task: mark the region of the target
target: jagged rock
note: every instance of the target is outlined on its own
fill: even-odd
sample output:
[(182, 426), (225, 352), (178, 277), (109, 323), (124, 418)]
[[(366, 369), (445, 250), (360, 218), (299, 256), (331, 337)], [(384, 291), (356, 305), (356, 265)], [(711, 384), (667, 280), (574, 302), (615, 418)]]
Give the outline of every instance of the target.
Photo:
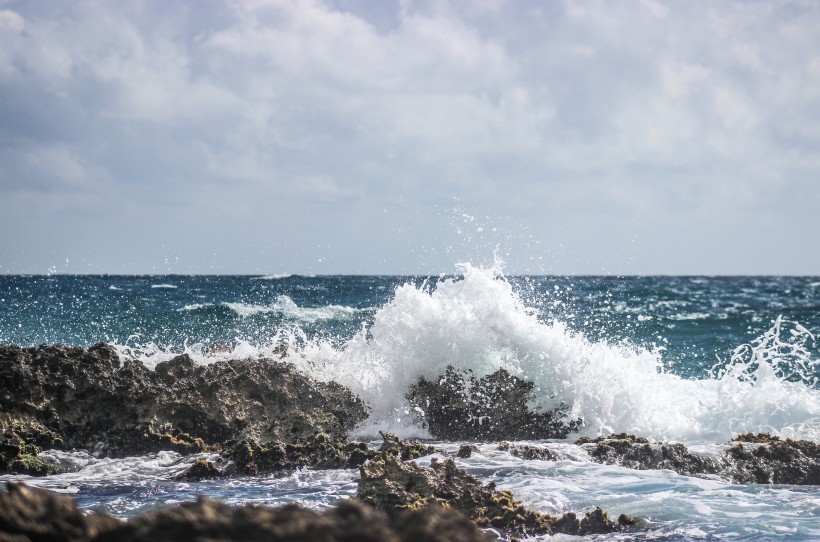
[(597, 462), (618, 465), (639, 470), (652, 470), (669, 469), (683, 475), (716, 474), (720, 472), (726, 467), (722, 461), (690, 453), (683, 444), (653, 443), (645, 439), (623, 434), (614, 434), (609, 437), (596, 439), (579, 439), (576, 443), (586, 444), (594, 443), (589, 452), (590, 456)]
[(409, 510), (423, 510), (430, 506), (439, 504), (463, 512), (480, 527), (498, 529), (512, 535), (538, 535), (571, 531), (575, 534), (587, 534), (592, 526), (607, 525), (610, 532), (623, 529), (630, 521), (625, 515), (622, 523), (615, 523), (604, 514), (605, 522), (595, 520), (596, 511), (579, 521), (574, 515), (557, 518), (526, 509), (509, 491), (498, 491), (493, 484), (483, 485), (476, 478), (457, 468), (452, 460), (447, 458), (442, 464), (433, 457), (430, 470), (411, 462), (404, 462), (393, 454), (379, 453), (362, 467), (357, 497), (392, 517)]
[(425, 444), (417, 440), (411, 439), (404, 440), (391, 433), (378, 431), (384, 440), (380, 448), (381, 452), (397, 455), (403, 460), (409, 460), (437, 453), (436, 448)]
[(498, 539), (494, 533), (482, 531), (464, 514), (455, 510), (446, 508), (437, 504), (433, 504), (421, 511), (411, 510), (398, 515), (394, 522), (395, 528), (401, 535), (402, 539), (408, 542), (494, 542)]
[(469, 444), (460, 445), (459, 449), (456, 455), (460, 458), (470, 458), (473, 452), (477, 452), (479, 448), (475, 445)]
[(579, 427), (579, 421), (566, 420), (566, 409), (559, 409), (548, 412), (533, 412), (527, 406), (532, 395), (534, 384), (514, 376), (502, 369), (479, 379), (470, 372), (460, 372), (449, 366), (444, 374), (435, 382), (422, 378), (412, 386), (407, 395), (408, 402), (413, 406), (419, 420), (435, 438), (450, 440), (511, 440), (563, 438)]
[(734, 439), (740, 442), (727, 450), (727, 456), (731, 461), (731, 466), (727, 473), (727, 477), (738, 483), (775, 484), (820, 485), (820, 444), (804, 440), (781, 439), (765, 434), (752, 435), (746, 434)]
[[(323, 434), (336, 441), (346, 441), (345, 432), (366, 417), (366, 409), (360, 400), (340, 385), (315, 381), (286, 362), (269, 360), (241, 360), (197, 366), (186, 354), (159, 364), (154, 372), (135, 360), (121, 360), (110, 346), (101, 343), (86, 349), (57, 345), (32, 348), (0, 347), (0, 429), (4, 430), (0, 444), (0, 469), (7, 470), (15, 457), (26, 454), (37, 455), (28, 449), (21, 449), (18, 441), (56, 448), (94, 448), (99, 441), (105, 444), (105, 453), (112, 455), (147, 453), (168, 449), (184, 453), (219, 450), (219, 444), (245, 440), (264, 444), (272, 442), (292, 444), (297, 448)], [(33, 440), (23, 434), (27, 431), (35, 435)]]
[(213, 462), (202, 459), (198, 459), (182, 473), (176, 476), (175, 479), (181, 481), (198, 481), (220, 477), (222, 474), (220, 470)]
[(573, 444), (580, 445), (593, 443), (597, 444), (602, 442), (614, 440), (620, 440), (638, 444), (645, 444), (650, 442), (648, 439), (625, 433), (614, 433), (608, 436), (596, 437), (581, 437), (575, 440)]
[(263, 444), (248, 440), (242, 440), (226, 447), (222, 452), (222, 456), (233, 461), (239, 474), (252, 475), (263, 473), (286, 473), (304, 467), (324, 469), (345, 468), (357, 468), (367, 460), (372, 454), (364, 443), (351, 442), (345, 437), (332, 438), (322, 432), (308, 439), (301, 439), (288, 443), (274, 442)]
[(527, 460), (556, 461), (558, 458), (556, 454), (547, 447), (524, 445), (508, 445), (507, 450), (511, 455)]
[(735, 436), (732, 440), (732, 442), (752, 443), (763, 444), (771, 444), (777, 442), (781, 442), (780, 438), (767, 433), (746, 433)]
[(270, 540), (287, 541), (319, 540), (324, 541), (357, 540), (377, 542), (382, 540), (391, 541), (398, 540), (386, 521), (371, 509), (360, 504), (346, 502), (322, 514), (294, 505), (288, 505), (276, 510), (252, 506), (232, 507), (220, 502), (200, 497), (196, 502), (167, 508), (133, 519), (116, 530), (104, 533), (98, 538), (97, 542), (144, 542), (211, 541), (216, 540), (249, 542)]
[(231, 506), (202, 497), (195, 502), (167, 506), (124, 522), (102, 513), (83, 514), (71, 497), (10, 482), (7, 492), (0, 492), (0, 542), (175, 542), (183, 540), (194, 542), (265, 542), (269, 541), (374, 542), (489, 542), (497, 538), (482, 531), (464, 515), (455, 510), (432, 506), (424, 510), (401, 513), (391, 520), (370, 506), (355, 500), (344, 501), (321, 513), (294, 505), (273, 509), (251, 505)]
[(78, 542), (93, 539), (103, 533), (120, 525), (119, 521), (103, 513), (97, 512), (86, 514), (77, 507), (73, 499), (45, 490), (30, 488), (22, 484), (7, 482), (7, 492), (0, 492), (0, 540), (20, 542)]
[(736, 443), (721, 456), (709, 456), (692, 453), (683, 444), (656, 443), (631, 435), (619, 434), (594, 439), (588, 438), (578, 439), (576, 443), (588, 447), (590, 455), (598, 462), (619, 465), (640, 470), (655, 469), (669, 469), (683, 475), (716, 475), (731, 482), (746, 484), (775, 484), (820, 485), (820, 445), (811, 441), (789, 439), (781, 440), (774, 435), (746, 433), (735, 438)]
[(39, 457), (43, 448), (52, 448), (62, 445), (62, 440), (57, 435), (42, 424), (25, 416), (13, 417), (4, 412), (0, 414), (0, 472), (5, 471), (36, 476), (52, 474), (62, 472), (62, 468)]

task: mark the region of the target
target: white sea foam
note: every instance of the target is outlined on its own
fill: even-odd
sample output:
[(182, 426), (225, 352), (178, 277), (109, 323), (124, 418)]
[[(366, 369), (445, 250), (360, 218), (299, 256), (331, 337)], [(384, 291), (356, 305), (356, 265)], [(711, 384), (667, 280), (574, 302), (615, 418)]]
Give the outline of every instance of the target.
[(680, 321), (695, 320), (699, 320), (708, 319), (714, 317), (711, 314), (703, 312), (696, 312), (688, 313), (683, 312), (671, 314), (667, 318), (670, 320)]
[(397, 288), (394, 299), (378, 310), (372, 326), (361, 331), (340, 350), (321, 342), (311, 343), (289, 358), (318, 377), (347, 385), (372, 406), (371, 427), (388, 427), (406, 435), (420, 432), (403, 397), (417, 378), (436, 379), (449, 365), (482, 376), (503, 368), (536, 384), (532, 408), (546, 410), (567, 405), (570, 417), (583, 419), (585, 433), (596, 434), (625, 431), (656, 438), (698, 442), (724, 442), (734, 434), (750, 431), (766, 431), (786, 436), (820, 439), (820, 393), (812, 382), (793, 382), (772, 368), (780, 363), (817, 365), (808, 347), (799, 353), (800, 360), (782, 358), (785, 351), (763, 341), (748, 347), (758, 353), (745, 361), (733, 358), (730, 369), (705, 380), (690, 380), (664, 372), (660, 352), (625, 345), (594, 342), (567, 329), (561, 322), (541, 323), (536, 312), (526, 306), (497, 269), (480, 269), (464, 264), (462, 278), (442, 280), (435, 289), (408, 284)]
[(255, 280), (279, 280), (289, 278), (294, 275), (291, 273), (279, 273), (281, 274), (276, 274), (254, 277)]
[(162, 284), (155, 284), (151, 285), (152, 290), (153, 289), (176, 289), (179, 287), (178, 286), (171, 284), (164, 283)]
[[(813, 335), (799, 325), (780, 320), (757, 340), (740, 347), (733, 358), (715, 369), (712, 379), (690, 380), (666, 372), (661, 348), (656, 350), (589, 340), (558, 321), (544, 323), (538, 311), (527, 306), (498, 269), (483, 269), (464, 264), (462, 276), (439, 281), (435, 288), (409, 283), (396, 289), (393, 299), (376, 311), (372, 324), (341, 346), (328, 340), (308, 338), (298, 324), (355, 315), (362, 310), (342, 306), (300, 307), (284, 295), (270, 305), (224, 304), (242, 316), (278, 311), (292, 322), (275, 331), (265, 345), (238, 341), (229, 350), (213, 350), (202, 344), (186, 345), (184, 351), (200, 364), (222, 360), (267, 357), (278, 358), (280, 343), (288, 344), (288, 359), (321, 380), (335, 380), (349, 387), (369, 404), (373, 413), (359, 434), (367, 435), (384, 428), (408, 436), (426, 434), (404, 399), (409, 387), (421, 377), (434, 380), (450, 365), (482, 377), (501, 368), (536, 384), (532, 408), (546, 410), (567, 406), (570, 419), (583, 419), (583, 433), (595, 435), (624, 431), (655, 438), (688, 442), (724, 442), (736, 434), (749, 431), (820, 440), (820, 391), (813, 375), (817, 373), (818, 359)], [(181, 353), (132, 340), (128, 345), (116, 345), (121, 354), (141, 359), (150, 367)], [(195, 310), (202, 305), (191, 305), (184, 309)]]
[(240, 317), (252, 317), (260, 314), (279, 313), (287, 319), (298, 321), (304, 323), (311, 323), (322, 320), (341, 319), (351, 317), (373, 309), (363, 309), (339, 305), (329, 305), (317, 307), (302, 307), (296, 304), (289, 296), (281, 295), (271, 305), (250, 304), (238, 302), (225, 302), (218, 304), (210, 303), (185, 305), (178, 311), (194, 311), (220, 305), (228, 308)]

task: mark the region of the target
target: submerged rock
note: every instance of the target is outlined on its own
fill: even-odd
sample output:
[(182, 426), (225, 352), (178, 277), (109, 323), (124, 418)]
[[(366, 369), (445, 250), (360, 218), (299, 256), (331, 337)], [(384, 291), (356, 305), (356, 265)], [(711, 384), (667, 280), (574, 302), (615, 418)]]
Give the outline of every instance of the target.
[(691, 452), (682, 444), (652, 442), (632, 435), (618, 434), (595, 439), (587, 438), (577, 439), (576, 444), (584, 445), (592, 458), (601, 463), (614, 464), (639, 470), (658, 469), (668, 469), (687, 476), (713, 475), (734, 483), (749, 484), (773, 484), (820, 485), (820, 445), (811, 441), (789, 439), (781, 440), (777, 436), (747, 433), (736, 437), (726, 451), (719, 455), (704, 455)]
[(532, 412), (528, 406), (533, 392), (534, 384), (512, 375), (502, 369), (478, 379), (469, 371), (463, 373), (449, 366), (444, 374), (435, 382), (422, 378), (408, 390), (407, 398), (420, 421), (435, 438), (449, 440), (513, 440), (563, 438), (578, 428), (580, 421), (566, 420), (566, 409), (558, 409), (548, 412)]
[(527, 460), (555, 461), (559, 458), (553, 451), (546, 447), (541, 446), (521, 445), (508, 445), (505, 448), (510, 454), (516, 457)]
[(476, 445), (468, 444), (461, 444), (457, 453), (457, 457), (465, 459), (471, 457), (474, 452), (480, 451)]
[(580, 519), (573, 514), (566, 514), (558, 518), (526, 509), (509, 491), (498, 491), (493, 484), (484, 485), (477, 479), (458, 468), (450, 458), (441, 463), (433, 457), (430, 470), (414, 463), (402, 461), (394, 454), (380, 453), (362, 466), (357, 497), (391, 517), (410, 511), (426, 510), (431, 506), (443, 506), (462, 512), (480, 527), (498, 529), (509, 535), (539, 535), (556, 533), (587, 534), (619, 531), (635, 523), (630, 517), (623, 516), (616, 522), (612, 521), (607, 514), (601, 511), (592, 512)]
[[(298, 371), (293, 365), (277, 360), (241, 360), (197, 366), (186, 354), (159, 364), (154, 372), (135, 360), (121, 360), (111, 346), (101, 343), (87, 349), (57, 345), (32, 348), (0, 347), (0, 427), (3, 431), (0, 443), (0, 470), (9, 470), (14, 459), (26, 455), (37, 456), (41, 448), (93, 448), (103, 442), (103, 452), (109, 455), (141, 454), (164, 450), (173, 450), (184, 454), (209, 450), (216, 451), (232, 442), (249, 441), (261, 447), (272, 442), (293, 446), (291, 457), (312, 451), (313, 441), (324, 435), (340, 446), (348, 444), (346, 432), (367, 416), (362, 402), (344, 387), (333, 383), (321, 383)], [(324, 458), (298, 462), (320, 465)], [(333, 456), (326, 463), (335, 465), (340, 462)], [(326, 450), (320, 441), (314, 448)]]
[(176, 476), (174, 479), (180, 481), (198, 481), (220, 477), (222, 474), (221, 470), (212, 462), (204, 459), (197, 459), (191, 466), (182, 473)]
[(585, 438), (577, 440), (575, 444), (592, 445), (588, 451), (591, 457), (597, 462), (618, 465), (639, 470), (654, 470), (669, 469), (683, 475), (716, 474), (722, 471), (725, 467), (725, 462), (715, 459), (690, 453), (688, 449), (682, 444), (674, 443), (657, 443), (651, 442), (646, 439), (624, 434), (614, 434), (609, 437), (594, 439)]
[(380, 452), (387, 453), (399, 456), (403, 460), (409, 460), (437, 453), (436, 448), (413, 439), (402, 439), (391, 433), (379, 431), (379, 434), (383, 437), (383, 442), (380, 448)]

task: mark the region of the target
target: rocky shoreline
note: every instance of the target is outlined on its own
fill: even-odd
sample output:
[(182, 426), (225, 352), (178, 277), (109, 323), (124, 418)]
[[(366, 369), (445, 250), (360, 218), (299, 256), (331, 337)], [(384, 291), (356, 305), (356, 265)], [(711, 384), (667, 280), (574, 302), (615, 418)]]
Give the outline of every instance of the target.
[[(40, 456), (43, 449), (86, 449), (98, 456), (119, 457), (170, 450), (185, 454), (208, 452), (220, 460), (197, 459), (178, 479), (189, 481), (237, 475), (280, 475), (299, 469), (360, 469), (357, 497), (322, 513), (291, 506), (274, 510), (249, 506), (231, 507), (208, 499), (155, 511), (126, 522), (101, 514), (84, 515), (70, 498), (12, 483), (0, 495), (0, 540), (112, 540), (239, 539), (328, 540), (487, 540), (559, 533), (579, 535), (635, 529), (638, 521), (625, 515), (614, 520), (599, 508), (580, 516), (570, 512), (556, 518), (527, 509), (509, 492), (484, 484), (457, 467), (452, 458), (433, 458), (428, 469), (411, 460), (438, 452), (433, 446), (383, 433), (383, 442), (377, 450), (349, 439), (348, 432), (368, 416), (367, 406), (344, 386), (314, 380), (283, 360), (238, 360), (198, 366), (185, 354), (150, 369), (137, 360), (122, 360), (109, 345), (98, 344), (86, 349), (58, 345), (27, 348), (0, 346), (0, 472), (45, 476), (60, 473), (62, 467)], [(533, 385), (502, 370), (480, 379), (448, 369), (436, 383), (422, 379), (407, 392), (410, 405), (423, 406), (425, 427), (438, 439), (463, 443), (455, 456), (469, 459), (479, 441), (562, 439), (578, 429), (580, 421), (566, 421), (563, 411), (533, 413), (527, 408)], [(609, 437), (576, 439), (575, 444), (597, 462), (637, 469), (669, 469), (683, 475), (713, 477), (740, 484), (820, 484), (820, 447), (817, 443), (750, 434), (738, 436), (720, 454), (700, 455), (677, 443), (656, 442), (620, 433)], [(548, 443), (537, 445), (500, 442), (498, 449), (527, 461), (556, 461), (560, 456)]]

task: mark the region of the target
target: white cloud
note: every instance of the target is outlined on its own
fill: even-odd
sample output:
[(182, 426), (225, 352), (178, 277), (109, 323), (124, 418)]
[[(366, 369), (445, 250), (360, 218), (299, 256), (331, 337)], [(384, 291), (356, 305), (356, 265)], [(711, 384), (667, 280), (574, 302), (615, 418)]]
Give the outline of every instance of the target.
[[(698, 220), (710, 215), (713, 226), (753, 212), (778, 217), (782, 210), (773, 194), (806, 189), (804, 179), (818, 172), (820, 96), (820, 14), (812, 5), (795, 2), (564, 2), (401, 2), (389, 24), (318, 1), (259, 0), (208, 4), (83, 2), (59, 5), (13, 2), (0, 12), (0, 120), (3, 164), (0, 195), (18, 194), (26, 184), (33, 190), (98, 192), (119, 200), (135, 214), (151, 205), (140, 186), (165, 190), (166, 205), (182, 213), (193, 204), (201, 215), (228, 207), (256, 217), (275, 207), (296, 222), (310, 220), (304, 210), (323, 204), (326, 213), (344, 215), (332, 206), (358, 206), (363, 218), (399, 201), (431, 220), (428, 204), (455, 197), (490, 213), (517, 215), (536, 230), (546, 231), (560, 221), (594, 229), (603, 216), (660, 229), (697, 254)], [(695, 224), (692, 238), (663, 222), (665, 215)], [(816, 186), (802, 200), (820, 199)]]

